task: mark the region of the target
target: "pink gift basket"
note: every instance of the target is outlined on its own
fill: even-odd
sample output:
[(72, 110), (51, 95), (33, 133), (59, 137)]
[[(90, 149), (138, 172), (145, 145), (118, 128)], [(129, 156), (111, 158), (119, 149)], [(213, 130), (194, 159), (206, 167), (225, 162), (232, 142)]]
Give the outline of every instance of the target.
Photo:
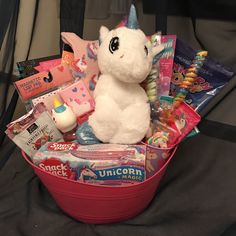
[(175, 147), (168, 149), (161, 149), (149, 146), (147, 148), (147, 156), (149, 152), (156, 152), (158, 156), (164, 153), (169, 153), (169, 157), (164, 159), (165, 161), (158, 171), (144, 181), (133, 185), (121, 186), (102, 186), (84, 183), (60, 177), (47, 172), (32, 163), (24, 152), (22, 150), (22, 154), (24, 158), (31, 166), (36, 174), (48, 190), (60, 208), (67, 214), (75, 219), (85, 223), (99, 224), (103, 224), (117, 222), (127, 220), (139, 214), (149, 205), (155, 194), (161, 180), (167, 168), (167, 167), (176, 151), (177, 147)]

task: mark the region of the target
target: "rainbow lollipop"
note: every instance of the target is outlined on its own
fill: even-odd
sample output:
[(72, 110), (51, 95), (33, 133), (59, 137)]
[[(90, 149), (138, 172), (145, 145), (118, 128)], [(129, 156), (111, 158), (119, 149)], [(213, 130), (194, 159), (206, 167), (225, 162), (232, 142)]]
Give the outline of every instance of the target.
[(198, 74), (199, 69), (201, 68), (208, 54), (208, 52), (206, 51), (201, 51), (197, 52), (192, 64), (190, 66), (187, 70), (185, 77), (183, 81), (177, 94), (174, 99), (174, 104), (173, 102), (174, 107), (178, 107), (185, 99), (188, 93), (189, 89), (193, 84), (195, 81)]
[(154, 68), (152, 68), (152, 69), (146, 80), (145, 88), (148, 98), (150, 102), (154, 102), (156, 101), (158, 96), (157, 95), (157, 81), (156, 79), (158, 75), (157, 76), (158, 71)]

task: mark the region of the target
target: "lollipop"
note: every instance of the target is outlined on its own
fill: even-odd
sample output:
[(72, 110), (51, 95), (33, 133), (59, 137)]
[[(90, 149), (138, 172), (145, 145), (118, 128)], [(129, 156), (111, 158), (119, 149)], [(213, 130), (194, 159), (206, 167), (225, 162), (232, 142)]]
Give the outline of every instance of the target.
[(156, 132), (152, 137), (150, 137), (147, 141), (147, 143), (150, 145), (156, 146), (160, 148), (167, 148), (167, 143), (169, 139), (169, 133), (167, 132), (161, 131)]
[(187, 70), (185, 77), (183, 81), (177, 94), (174, 99), (174, 104), (173, 102), (174, 107), (178, 107), (185, 99), (188, 93), (189, 88), (192, 86), (198, 74), (199, 69), (201, 68), (205, 60), (208, 53), (207, 51), (200, 51), (198, 52), (197, 52), (192, 64), (190, 66)]
[[(153, 65), (151, 70), (145, 82), (145, 89), (147, 93), (148, 98), (150, 102), (154, 102), (157, 101), (158, 95), (158, 83), (159, 69), (158, 60), (159, 60), (161, 56), (163, 51), (162, 51), (155, 56), (153, 60)], [(160, 33), (156, 33), (158, 34), (155, 34), (150, 37), (150, 41), (152, 45), (154, 47), (161, 44), (161, 37)]]
[(157, 86), (156, 79), (158, 71), (154, 68), (153, 67), (150, 73), (147, 78), (145, 87), (148, 98), (150, 102), (152, 102), (156, 101), (157, 97)]

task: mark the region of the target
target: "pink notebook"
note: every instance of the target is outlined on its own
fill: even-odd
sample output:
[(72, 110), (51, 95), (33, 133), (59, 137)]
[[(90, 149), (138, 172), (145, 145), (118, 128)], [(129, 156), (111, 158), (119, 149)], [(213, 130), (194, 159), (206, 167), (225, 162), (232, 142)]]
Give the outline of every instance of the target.
[(59, 91), (58, 92), (58, 93), (65, 103), (72, 108), (73, 112), (75, 113), (77, 117), (81, 117), (85, 114), (87, 114), (94, 110), (94, 100), (87, 89), (83, 80), (79, 80), (71, 85)]

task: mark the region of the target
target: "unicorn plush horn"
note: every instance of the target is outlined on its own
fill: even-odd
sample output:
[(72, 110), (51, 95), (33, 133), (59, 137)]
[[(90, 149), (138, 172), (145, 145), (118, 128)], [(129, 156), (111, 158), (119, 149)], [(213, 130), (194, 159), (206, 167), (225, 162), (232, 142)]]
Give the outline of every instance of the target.
[(134, 5), (132, 3), (130, 9), (130, 10), (127, 23), (126, 26), (127, 28), (132, 29), (139, 29), (139, 26), (137, 18), (136, 9)]

